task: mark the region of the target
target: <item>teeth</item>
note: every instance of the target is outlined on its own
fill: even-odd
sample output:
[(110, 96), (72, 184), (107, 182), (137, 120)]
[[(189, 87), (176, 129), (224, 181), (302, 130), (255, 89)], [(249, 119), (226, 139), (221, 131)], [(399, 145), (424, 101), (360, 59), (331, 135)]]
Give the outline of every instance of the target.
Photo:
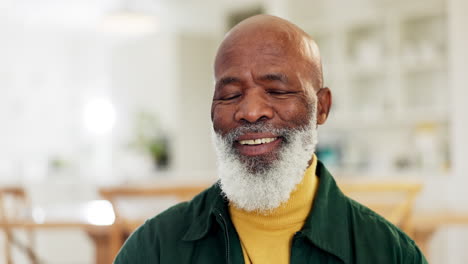
[(255, 143), (255, 141), (253, 140), (242, 140), (241, 139), (240, 144), (245, 145), (254, 145)]
[(275, 138), (260, 138), (262, 139), (248, 140), (242, 140), (238, 142), (242, 145), (256, 145), (268, 143), (272, 142), (277, 139)]

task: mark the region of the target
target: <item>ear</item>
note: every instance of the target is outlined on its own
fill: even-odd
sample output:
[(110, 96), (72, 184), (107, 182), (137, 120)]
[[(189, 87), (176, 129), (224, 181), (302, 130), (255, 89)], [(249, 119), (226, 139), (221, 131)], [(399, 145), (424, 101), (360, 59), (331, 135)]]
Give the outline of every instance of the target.
[(332, 95), (330, 89), (327, 87), (325, 87), (320, 89), (317, 93), (317, 99), (318, 103), (317, 108), (317, 124), (320, 125), (324, 124), (327, 119), (332, 103)]

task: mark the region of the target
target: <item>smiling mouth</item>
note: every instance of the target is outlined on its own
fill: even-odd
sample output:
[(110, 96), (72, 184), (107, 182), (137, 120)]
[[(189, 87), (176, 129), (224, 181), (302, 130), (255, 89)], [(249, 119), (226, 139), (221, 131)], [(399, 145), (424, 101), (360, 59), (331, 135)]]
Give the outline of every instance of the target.
[(234, 146), (241, 155), (246, 156), (251, 156), (249, 157), (258, 156), (270, 155), (273, 153), (277, 152), (283, 140), (282, 137), (275, 136), (271, 135), (259, 136), (261, 135), (246, 135), (236, 141), (235, 142)]
[(252, 146), (264, 144), (270, 143), (279, 138), (276, 137), (272, 137), (268, 138), (262, 138), (256, 139), (240, 140), (238, 141), (240, 145), (248, 145)]

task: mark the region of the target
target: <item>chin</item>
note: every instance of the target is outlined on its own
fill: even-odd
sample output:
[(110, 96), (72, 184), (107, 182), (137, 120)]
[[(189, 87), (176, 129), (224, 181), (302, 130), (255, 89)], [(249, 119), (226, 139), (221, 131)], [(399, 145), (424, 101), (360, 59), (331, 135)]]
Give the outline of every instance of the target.
[(249, 172), (255, 174), (259, 174), (264, 173), (277, 165), (279, 161), (280, 157), (280, 151), (274, 151), (276, 152), (271, 152), (267, 154), (252, 156), (248, 156), (237, 153), (236, 153), (240, 162), (242, 163)]

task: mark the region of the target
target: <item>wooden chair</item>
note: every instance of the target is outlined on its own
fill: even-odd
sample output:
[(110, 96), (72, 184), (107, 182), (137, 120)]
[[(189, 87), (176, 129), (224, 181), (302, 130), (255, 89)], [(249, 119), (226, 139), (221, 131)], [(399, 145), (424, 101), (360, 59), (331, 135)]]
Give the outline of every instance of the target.
[[(126, 238), (133, 231), (139, 226), (141, 225), (144, 219), (138, 218), (131, 218), (122, 211), (124, 211), (121, 205), (121, 202), (126, 199), (132, 199), (137, 198), (141, 199), (146, 198), (158, 198), (163, 199), (165, 207), (149, 213), (150, 215), (154, 215), (167, 208), (167, 207), (176, 203), (188, 200), (208, 187), (208, 185), (202, 184), (195, 185), (156, 187), (143, 187), (139, 186), (125, 187), (122, 186), (118, 187), (103, 188), (99, 190), (100, 195), (107, 200), (110, 201), (113, 207), (115, 215), (115, 221), (111, 228), (111, 232), (109, 248), (109, 255), (112, 260), (115, 257)], [(158, 201), (153, 202), (157, 203)]]
[(412, 219), (414, 202), (423, 185), (419, 183), (378, 182), (350, 182), (338, 184), (345, 194), (375, 211), (399, 227), (409, 235), (411, 236), (413, 232)]
[(40, 263), (34, 251), (34, 235), (31, 229), (25, 231), (27, 236), (28, 243), (21, 242), (14, 234), (8, 224), (25, 218), (24, 213), (31, 208), (29, 200), (23, 188), (19, 187), (0, 187), (0, 222), (4, 223), (2, 229), (5, 235), (5, 259), (7, 264), (13, 264), (13, 259), (12, 254), (13, 246), (15, 246), (26, 254), (31, 262), (34, 264)]

